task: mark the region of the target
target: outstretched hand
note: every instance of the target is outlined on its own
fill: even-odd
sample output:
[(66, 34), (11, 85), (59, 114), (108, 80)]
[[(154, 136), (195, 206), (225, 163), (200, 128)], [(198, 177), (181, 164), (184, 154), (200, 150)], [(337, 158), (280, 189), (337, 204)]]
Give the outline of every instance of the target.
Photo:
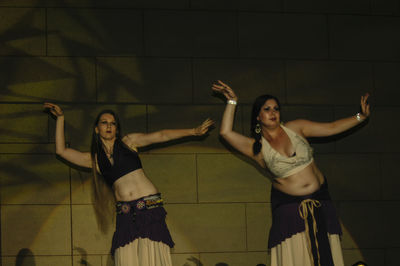
[(199, 126), (194, 129), (194, 135), (196, 136), (200, 136), (206, 134), (209, 129), (214, 123), (214, 121), (208, 118)]
[(218, 84), (213, 84), (212, 86), (212, 90), (218, 93), (219, 93), (223, 94), (226, 98), (228, 100), (232, 100), (237, 101), (238, 98), (237, 97), (232, 89), (226, 84), (219, 80), (218, 79)]
[(45, 103), (44, 102), (43, 107), (47, 110), (52, 114), (57, 117), (63, 116), (63, 112), (61, 108), (57, 105), (52, 103)]
[(361, 100), (360, 105), (362, 115), (366, 116), (364, 117), (369, 117), (370, 113), (370, 106), (368, 102), (369, 93), (364, 94), (366, 95), (361, 96)]

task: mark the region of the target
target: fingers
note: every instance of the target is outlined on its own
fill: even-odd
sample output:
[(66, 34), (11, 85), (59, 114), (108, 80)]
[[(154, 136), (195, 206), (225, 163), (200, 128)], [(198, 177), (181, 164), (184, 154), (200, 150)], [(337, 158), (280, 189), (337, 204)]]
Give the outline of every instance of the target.
[(214, 124), (214, 121), (212, 119), (208, 118), (202, 123), (202, 124), (201, 126), (205, 129), (207, 129)]
[(212, 84), (212, 89), (217, 91), (221, 91), (226, 89), (227, 87), (227, 86), (215, 84), (216, 83)]
[(50, 107), (54, 106), (54, 104), (45, 102), (43, 105), (44, 108), (52, 108)]
[(368, 102), (368, 99), (370, 95), (369, 93), (365, 93), (365, 94), (361, 96), (360, 105), (361, 105), (361, 109), (362, 113), (366, 116), (369, 116), (370, 114), (370, 106)]
[(231, 88), (226, 84), (224, 83), (220, 80), (218, 80), (216, 81), (224, 87), (226, 87)]
[(220, 80), (217, 80), (218, 84), (215, 84), (215, 82), (212, 86), (212, 90), (213, 90), (217, 92), (221, 93), (229, 100), (237, 100), (237, 97), (232, 89), (226, 84)]
[(215, 90), (231, 90), (231, 88), (226, 84), (219, 80), (217, 82), (220, 84), (215, 84), (215, 82), (212, 86), (212, 88)]
[(200, 126), (196, 127), (194, 131), (196, 136), (204, 135), (214, 123), (213, 119), (207, 118)]
[(43, 105), (44, 108), (56, 109), (56, 108), (60, 109), (61, 108), (57, 105), (52, 103), (47, 103), (46, 101)]
[(45, 102), (43, 105), (43, 106), (45, 109), (49, 109), (49, 110), (53, 115), (57, 116), (61, 116), (63, 115), (63, 111), (62, 110), (58, 105), (51, 103)]

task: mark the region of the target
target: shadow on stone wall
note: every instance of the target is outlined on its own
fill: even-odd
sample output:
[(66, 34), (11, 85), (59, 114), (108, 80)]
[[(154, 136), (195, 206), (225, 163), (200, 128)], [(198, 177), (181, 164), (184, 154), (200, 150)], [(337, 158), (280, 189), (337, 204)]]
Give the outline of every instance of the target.
[[(47, 101), (67, 102), (75, 104), (74, 99), (85, 99), (85, 102), (96, 104), (95, 93), (87, 89), (86, 73), (79, 62), (80, 58), (72, 57), (65, 58), (65, 64), (73, 67), (67, 70), (52, 63), (42, 57), (33, 57), (29, 54), (13, 47), (7, 47), (8, 53), (29, 56), (29, 63), (32, 67), (27, 70), (25, 58), (0, 58), (0, 67), (3, 72), (0, 82), (0, 87), (5, 89), (2, 94), (15, 100), (22, 99), (29, 102), (36, 103)], [(92, 16), (92, 21), (98, 23), (95, 30), (82, 14), (76, 12), (72, 9), (65, 9), (63, 16), (71, 18), (84, 31), (93, 32), (92, 38), (99, 44), (104, 44), (104, 48), (93, 48), (93, 46), (86, 45), (62, 35), (57, 35), (64, 46), (64, 53), (74, 55), (78, 51), (89, 54), (105, 54), (114, 48), (113, 37), (115, 28), (101, 17)], [(109, 102), (113, 102), (118, 99), (117, 90), (109, 89), (122, 85), (126, 88), (134, 88), (150, 77), (129, 78), (105, 62), (89, 61), (108, 73), (105, 79), (101, 80), (96, 86), (104, 91), (103, 98)], [(47, 97), (45, 92), (42, 96), (22, 92), (10, 89), (13, 85), (24, 83), (31, 84), (39, 84), (43, 82), (51, 82), (58, 79), (74, 79), (73, 86), (66, 88), (73, 91), (66, 99), (59, 98), (56, 94), (52, 97)], [(1, 163), (0, 166), (7, 175), (14, 177), (6, 181), (1, 180), (1, 187), (16, 187), (31, 182), (45, 187), (49, 183), (35, 172), (27, 170), (18, 165), (10, 163)], [(46, 34), (50, 35), (59, 33), (50, 31), (45, 32), (33, 27), (21, 31), (18, 22), (2, 33), (1, 38), (4, 42), (31, 37), (36, 37)], [(93, 123), (92, 118), (88, 115), (78, 123), (70, 123), (67, 118), (66, 126), (70, 136), (80, 145), (85, 145), (89, 148), (87, 141), (80, 138), (83, 132), (90, 131)], [(38, 141), (37, 135), (28, 133), (22, 130), (2, 128), (7, 130), (7, 134), (15, 137), (23, 142)], [(35, 265), (33, 254), (29, 249), (21, 249), (18, 255), (16, 265)], [(353, 133), (364, 125), (360, 125), (359, 127), (330, 139), (312, 139), (311, 143), (317, 143), (337, 140)], [(22, 24), (33, 20), (36, 10), (32, 9), (19, 19)], [(14, 112), (11, 116), (7, 114), (7, 118), (17, 120), (28, 115), (28, 111)], [(147, 100), (138, 96), (132, 89), (123, 91), (129, 94), (139, 102)], [(117, 111), (121, 117), (129, 117), (126, 110), (122, 105)], [(26, 153), (37, 153), (42, 144), (37, 143)], [(157, 145), (161, 147), (188, 141), (184, 139), (169, 143)], [(257, 169), (265, 175), (265, 171), (249, 159), (245, 159), (248, 163), (255, 165)], [(28, 236), (33, 239), (35, 232), (39, 231), (40, 224), (37, 228), (32, 228), (32, 236)], [(141, 69), (139, 60), (134, 60), (134, 64), (138, 64), (137, 68)], [(72, 111), (75, 107), (69, 106), (64, 110)], [(44, 0), (38, 2), (45, 6), (48, 2)], [(221, 262), (215, 266), (228, 265)], [(81, 109), (92, 109), (92, 105)], [(232, 151), (231, 147), (226, 145), (227, 149)], [(40, 92), (40, 86), (36, 89)], [(346, 220), (342, 221), (346, 226)], [(266, 177), (271, 178), (267, 173)], [(198, 138), (194, 140), (202, 140)]]
[(93, 265), (89, 263), (87, 257), (87, 253), (85, 249), (78, 247), (74, 247), (74, 250), (78, 252), (80, 257), (79, 261), (79, 265), (89, 266)]
[(15, 266), (36, 266), (35, 260), (33, 252), (30, 249), (24, 248), (20, 250), (17, 255), (16, 262)]

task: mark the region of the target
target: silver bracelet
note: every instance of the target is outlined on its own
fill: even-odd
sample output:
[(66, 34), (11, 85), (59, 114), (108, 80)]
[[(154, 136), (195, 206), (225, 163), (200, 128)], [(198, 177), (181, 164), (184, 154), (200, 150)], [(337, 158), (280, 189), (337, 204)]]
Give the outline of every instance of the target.
[(227, 104), (237, 105), (237, 101), (231, 99), (227, 101)]
[(364, 120), (361, 116), (361, 114), (359, 111), (355, 116), (358, 122), (362, 122)]

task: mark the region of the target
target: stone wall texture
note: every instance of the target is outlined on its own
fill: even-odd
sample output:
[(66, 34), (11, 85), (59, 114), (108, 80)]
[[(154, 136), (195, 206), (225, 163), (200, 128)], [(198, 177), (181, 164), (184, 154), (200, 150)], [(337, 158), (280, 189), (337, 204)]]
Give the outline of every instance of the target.
[(370, 265), (397, 266), (400, 249), (400, 175), (395, 165), (400, 162), (399, 120), (400, 114), (400, 0), (168, 0), (0, 0), (0, 166), (1, 266), (28, 265), (70, 266), (85, 265), (103, 266), (114, 265), (109, 254), (111, 231), (105, 235), (99, 232), (92, 207), (90, 173), (64, 162), (54, 154), (54, 120), (43, 112), (42, 104), (47, 101), (59, 103), (65, 111), (67, 143), (73, 148), (88, 152), (94, 118), (100, 109), (113, 108), (120, 116), (124, 132), (151, 132), (166, 128), (194, 127), (209, 116), (216, 121), (215, 129), (205, 138), (184, 140), (155, 146), (142, 152), (141, 157), (147, 175), (163, 194), (168, 212), (167, 222), (176, 244), (171, 254), (175, 266), (244, 266), (269, 265), (267, 241), (271, 221), (270, 198), (271, 178), (250, 161), (227, 146), (217, 135), (225, 103), (211, 92), (211, 84), (220, 78), (236, 90), (239, 100), (234, 129), (248, 136), (252, 100), (258, 95), (268, 93), (279, 97), (283, 105), (282, 115), (285, 121), (302, 118), (318, 121), (328, 121), (353, 115), (359, 110), (360, 95), (371, 92), (372, 114), (369, 123), (363, 127), (333, 138), (311, 140), (315, 151), (315, 160), (327, 178), (344, 230), (342, 242), (346, 266), (362, 260)]

